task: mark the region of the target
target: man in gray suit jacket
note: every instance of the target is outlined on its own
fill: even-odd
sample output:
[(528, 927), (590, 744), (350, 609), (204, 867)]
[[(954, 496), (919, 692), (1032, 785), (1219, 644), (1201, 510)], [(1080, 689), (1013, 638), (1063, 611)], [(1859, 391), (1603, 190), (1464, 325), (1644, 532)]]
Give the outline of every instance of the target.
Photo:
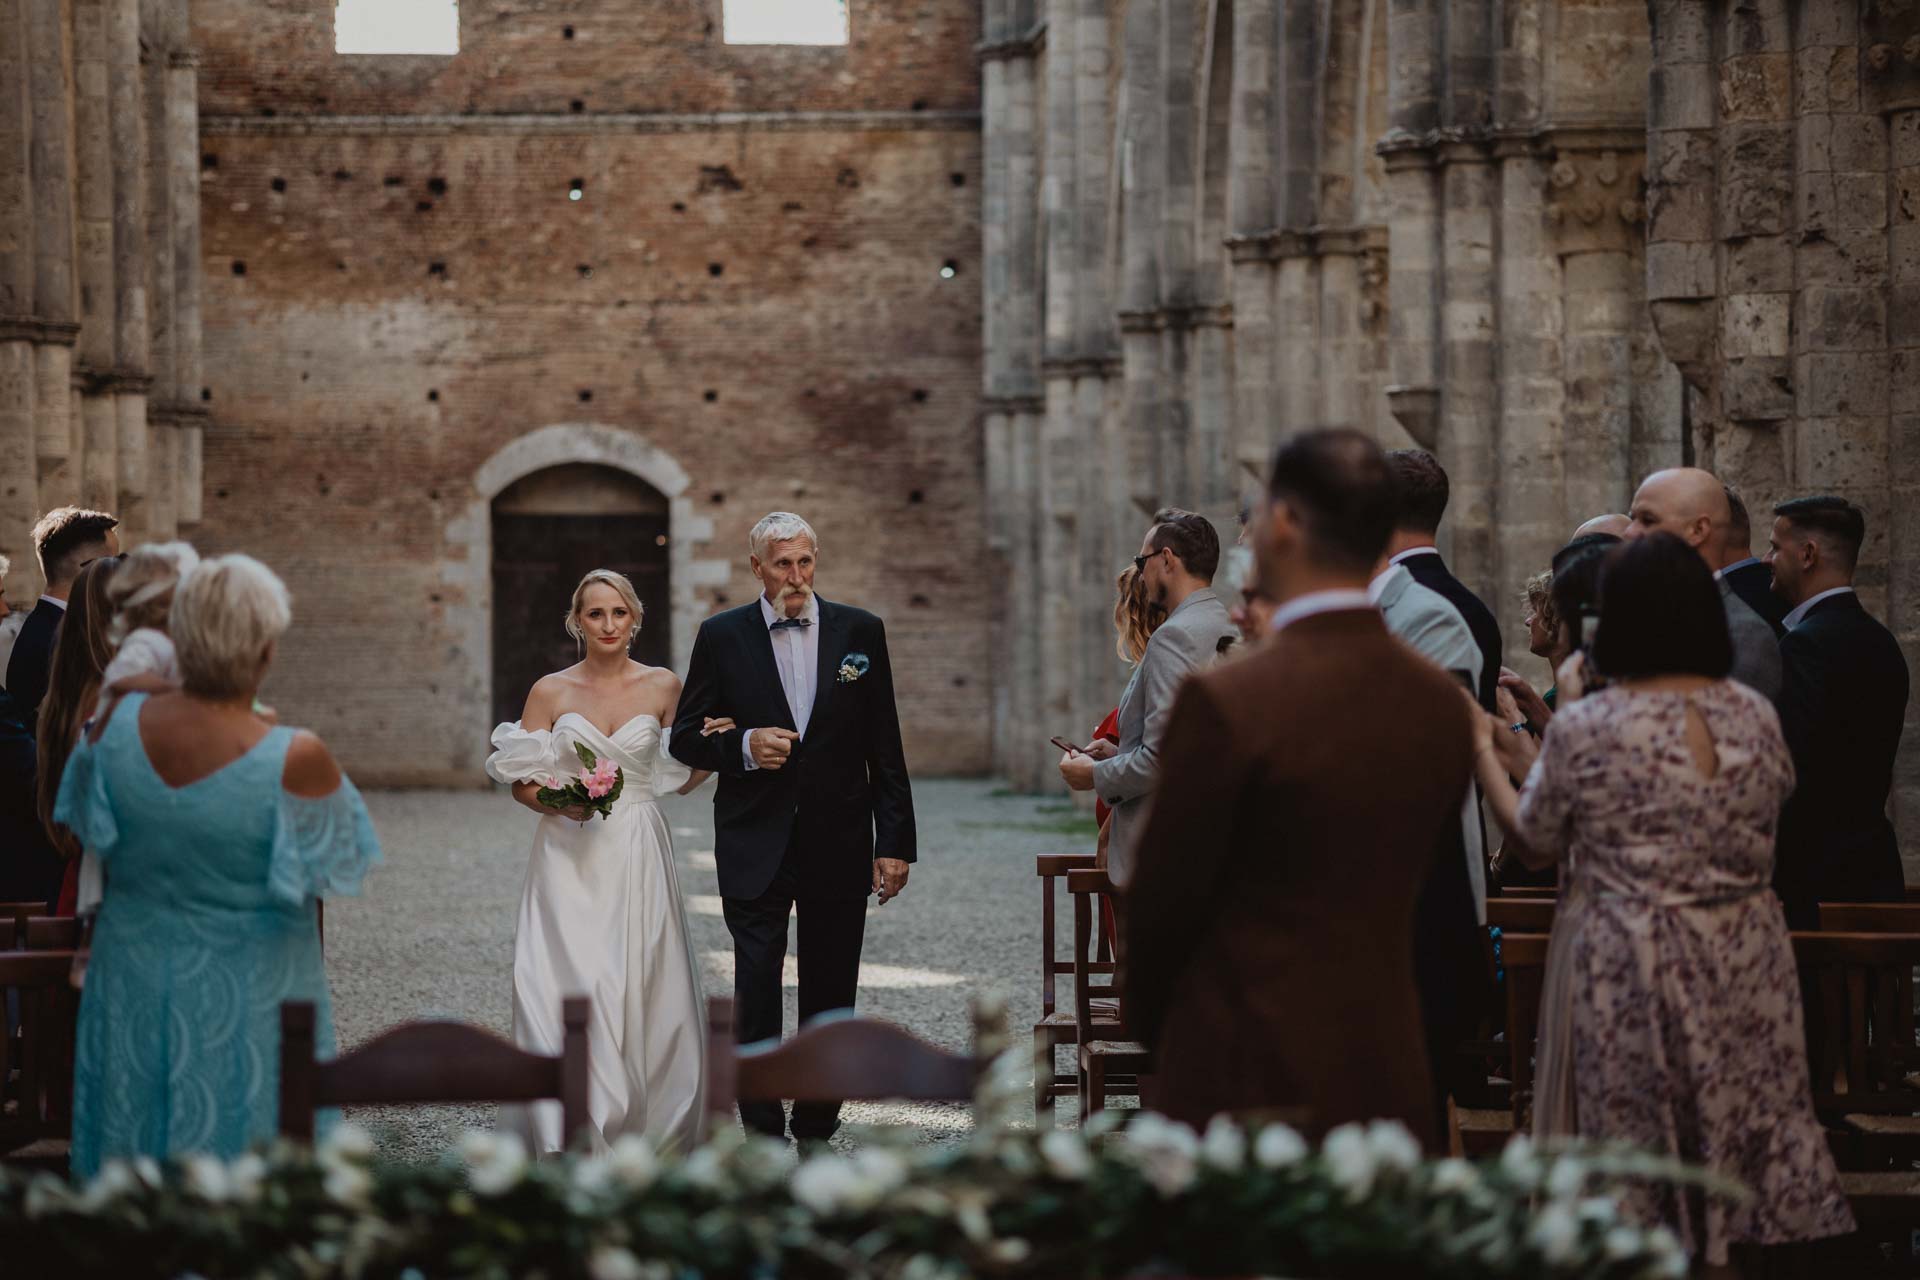
[(1210, 522), (1195, 513), (1169, 507), (1156, 513), (1135, 562), (1149, 600), (1167, 610), (1167, 618), (1154, 633), (1119, 703), (1119, 745), (1097, 741), (1086, 751), (1064, 755), (1059, 765), (1062, 776), (1074, 790), (1094, 790), (1112, 809), (1107, 871), (1117, 885), (1125, 886), (1131, 874), (1135, 841), (1144, 827), (1159, 773), (1159, 751), (1178, 688), (1188, 674), (1210, 662), (1239, 636), (1227, 610), (1209, 588), (1220, 559), (1219, 537)]
[[(1717, 571), (1733, 517), (1725, 486), (1709, 472), (1695, 468), (1676, 468), (1655, 472), (1642, 483), (1632, 502), (1626, 539), (1631, 539), (1659, 531), (1672, 532), (1698, 551), (1710, 569)], [(1771, 626), (1740, 597), (1724, 577), (1718, 581), (1734, 654), (1734, 664), (1730, 676), (1774, 701), (1782, 688), (1782, 667), (1778, 641)]]

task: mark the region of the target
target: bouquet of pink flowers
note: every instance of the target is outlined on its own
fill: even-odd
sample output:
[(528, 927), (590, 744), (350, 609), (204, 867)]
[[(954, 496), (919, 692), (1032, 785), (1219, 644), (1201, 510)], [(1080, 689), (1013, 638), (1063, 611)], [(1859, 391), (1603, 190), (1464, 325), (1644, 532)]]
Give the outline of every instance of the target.
[(536, 798), (543, 806), (561, 810), (579, 807), (604, 818), (610, 816), (614, 803), (619, 797), (624, 785), (624, 772), (610, 759), (599, 759), (584, 744), (575, 743), (574, 748), (585, 770), (574, 780), (563, 784), (558, 778), (551, 778), (536, 792)]

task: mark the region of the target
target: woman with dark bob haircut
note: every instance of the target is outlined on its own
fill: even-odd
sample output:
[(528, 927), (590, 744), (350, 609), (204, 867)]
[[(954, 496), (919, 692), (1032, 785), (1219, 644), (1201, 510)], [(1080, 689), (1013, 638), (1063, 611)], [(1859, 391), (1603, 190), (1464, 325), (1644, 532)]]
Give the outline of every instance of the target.
[[(1771, 890), (1776, 824), (1794, 775), (1776, 713), (1764, 696), (1729, 678), (1732, 652), (1719, 591), (1698, 553), (1670, 534), (1653, 534), (1604, 552), (1599, 585), (1599, 624), (1589, 657), (1607, 686), (1561, 703), (1528, 770), (1524, 740), (1483, 714), (1476, 716), (1476, 774), (1497, 817), (1529, 865), (1562, 864), (1562, 886), (1541, 998), (1535, 1134), (1623, 1142), (1711, 1168), (1752, 1188), (1754, 1198), (1739, 1206), (1686, 1190), (1646, 1187), (1628, 1194), (1624, 1207), (1645, 1225), (1664, 1221), (1707, 1269), (1728, 1266), (1731, 1252), (1847, 1233), (1854, 1225), (1812, 1103), (1795, 964), (1782, 908)], [(1518, 795), (1508, 779), (1525, 771)]]

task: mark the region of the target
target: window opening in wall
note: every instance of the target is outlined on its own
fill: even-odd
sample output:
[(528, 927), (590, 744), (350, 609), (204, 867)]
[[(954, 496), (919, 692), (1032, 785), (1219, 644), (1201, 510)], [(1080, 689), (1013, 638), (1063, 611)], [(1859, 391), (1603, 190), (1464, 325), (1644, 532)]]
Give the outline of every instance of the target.
[(400, 54), (453, 55), (459, 51), (458, 0), (337, 0), (335, 16), (336, 53), (343, 54)]
[(844, 45), (848, 43), (849, 33), (846, 0), (723, 0), (723, 38), (728, 44)]

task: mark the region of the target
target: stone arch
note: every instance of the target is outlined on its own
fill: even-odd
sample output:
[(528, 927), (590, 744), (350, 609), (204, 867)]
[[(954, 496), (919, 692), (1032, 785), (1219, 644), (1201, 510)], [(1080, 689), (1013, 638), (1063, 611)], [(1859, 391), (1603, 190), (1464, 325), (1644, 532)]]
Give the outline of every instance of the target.
[(449, 622), (468, 661), (467, 687), (477, 720), (487, 720), (493, 666), (491, 648), (491, 502), (499, 493), (524, 476), (562, 464), (585, 463), (618, 469), (640, 478), (667, 498), (669, 506), (670, 622), (673, 662), (683, 670), (700, 617), (699, 591), (727, 581), (730, 559), (696, 556), (713, 538), (713, 520), (696, 514), (688, 494), (691, 478), (677, 459), (637, 433), (601, 423), (564, 423), (542, 427), (507, 442), (476, 469), (467, 503), (447, 527), (448, 556), (443, 565), (443, 579), (462, 588), (461, 604), (448, 610)]

